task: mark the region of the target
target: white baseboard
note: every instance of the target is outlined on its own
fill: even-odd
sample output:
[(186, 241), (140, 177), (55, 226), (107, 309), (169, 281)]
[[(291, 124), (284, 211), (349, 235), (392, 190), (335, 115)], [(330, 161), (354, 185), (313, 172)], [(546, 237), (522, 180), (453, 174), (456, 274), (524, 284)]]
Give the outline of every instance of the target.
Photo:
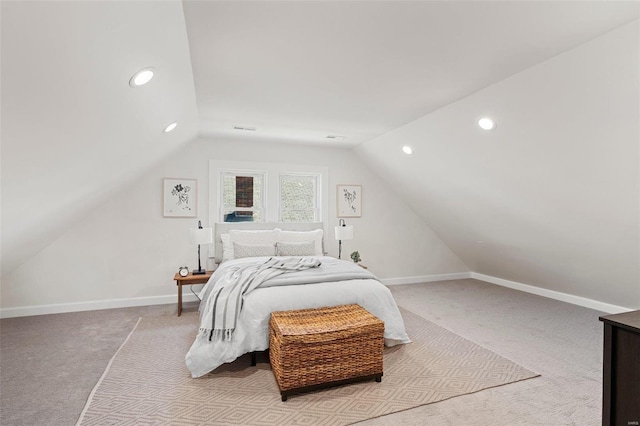
[(433, 275), (419, 276), (407, 277), (393, 278), (381, 279), (380, 281), (387, 286), (392, 285), (414, 284), (419, 283), (451, 280), (466, 279), (471, 278), (471, 272), (461, 272), (459, 273), (453, 273)]
[[(388, 286), (472, 278), (509, 288), (581, 306), (599, 311), (613, 314), (631, 311), (632, 309), (564, 293), (533, 286), (473, 272), (462, 272), (457, 273), (381, 279), (382, 283)], [(85, 311), (140, 306), (164, 304), (177, 304), (177, 294), (172, 295), (143, 297), (59, 304), (20, 307), (0, 309), (0, 318), (8, 318)], [(193, 294), (184, 292), (183, 297), (183, 302), (189, 302), (198, 300)]]
[(471, 278), (510, 288), (565, 302), (612, 314), (627, 312), (632, 311), (632, 309), (620, 306), (610, 304), (582, 297), (529, 285), (503, 279), (474, 272), (470, 273)]
[[(0, 309), (0, 318), (7, 318), (75, 312), (128, 307), (167, 304), (177, 304), (177, 294), (171, 294), (173, 295), (141, 297), (122, 299), (114, 299), (72, 303), (56, 304)], [(189, 302), (198, 300), (193, 294), (184, 292), (183, 297), (183, 302)]]
[[(112, 299), (96, 301), (30, 306), (0, 309), (0, 319), (7, 318), (42, 315), (108, 309), (141, 306), (168, 304), (177, 304), (177, 294), (171, 294), (173, 295), (141, 297), (122, 299)], [(397, 285), (449, 280), (470, 278), (470, 272), (456, 273), (436, 275), (382, 279), (383, 284), (388, 285)], [(193, 294), (185, 292), (183, 295), (183, 302), (189, 302), (198, 300)]]

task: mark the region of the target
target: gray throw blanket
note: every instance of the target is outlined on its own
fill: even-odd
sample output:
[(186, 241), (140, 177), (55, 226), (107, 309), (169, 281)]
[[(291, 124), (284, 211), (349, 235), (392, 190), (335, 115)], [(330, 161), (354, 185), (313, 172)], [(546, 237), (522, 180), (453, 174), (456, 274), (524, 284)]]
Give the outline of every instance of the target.
[(270, 258), (263, 263), (225, 267), (221, 266), (204, 289), (201, 295), (200, 316), (200, 334), (210, 340), (230, 340), (236, 327), (236, 323), (242, 307), (244, 296), (268, 280), (282, 274), (319, 267), (321, 263), (317, 258)]

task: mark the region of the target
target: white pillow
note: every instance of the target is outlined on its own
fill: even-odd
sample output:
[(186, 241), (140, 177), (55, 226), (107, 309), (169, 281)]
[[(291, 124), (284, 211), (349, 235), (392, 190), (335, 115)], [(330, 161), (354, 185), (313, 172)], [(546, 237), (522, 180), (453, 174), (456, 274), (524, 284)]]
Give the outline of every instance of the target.
[(271, 256), (275, 256), (276, 252), (276, 246), (271, 244), (244, 244), (233, 242), (234, 252), (234, 256), (236, 259), (250, 257)]
[(306, 242), (313, 241), (315, 246), (314, 256), (323, 256), (323, 248), (322, 244), (323, 238), (323, 229), (318, 229), (310, 231), (288, 231), (280, 230), (279, 237), (278, 241), (287, 243)]
[(229, 234), (233, 242), (238, 242), (244, 244), (275, 244), (277, 241), (281, 230), (278, 228), (270, 230), (230, 230)]
[(222, 246), (223, 248), (222, 261), (230, 260), (234, 258), (234, 255), (233, 244), (231, 241), (230, 235), (227, 233), (219, 235), (221, 236)]
[(309, 241), (307, 242), (294, 242), (296, 243), (279, 242), (276, 244), (278, 256), (311, 256), (315, 255), (315, 241)]
[(279, 227), (271, 230), (231, 230), (226, 234), (221, 234), (221, 238), (223, 247), (223, 252), (222, 261), (231, 260), (235, 258), (233, 243), (248, 244), (266, 244), (275, 246), (276, 243), (279, 239), (280, 231)]

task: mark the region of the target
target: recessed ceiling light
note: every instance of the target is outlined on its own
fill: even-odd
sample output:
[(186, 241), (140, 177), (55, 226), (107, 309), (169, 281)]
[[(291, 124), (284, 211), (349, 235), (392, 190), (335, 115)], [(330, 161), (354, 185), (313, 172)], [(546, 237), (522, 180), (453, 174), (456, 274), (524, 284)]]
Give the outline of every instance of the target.
[(164, 128), (163, 131), (164, 133), (168, 133), (175, 129), (177, 126), (177, 122), (173, 122)]
[(413, 149), (412, 147), (407, 145), (402, 147), (402, 151), (406, 154), (409, 155), (413, 154)]
[(495, 129), (496, 125), (494, 121), (491, 118), (485, 117), (478, 119), (478, 124), (482, 129), (487, 130), (491, 130)]
[(129, 81), (130, 87), (136, 88), (144, 85), (148, 83), (154, 77), (154, 72), (153, 68), (148, 67), (140, 70), (133, 75)]

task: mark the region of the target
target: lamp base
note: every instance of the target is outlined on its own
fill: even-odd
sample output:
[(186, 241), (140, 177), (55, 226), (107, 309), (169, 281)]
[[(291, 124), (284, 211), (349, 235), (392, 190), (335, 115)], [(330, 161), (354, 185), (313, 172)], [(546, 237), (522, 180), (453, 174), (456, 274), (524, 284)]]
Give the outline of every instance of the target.
[(201, 275), (206, 274), (206, 270), (194, 270), (196, 269), (192, 270), (192, 275)]

